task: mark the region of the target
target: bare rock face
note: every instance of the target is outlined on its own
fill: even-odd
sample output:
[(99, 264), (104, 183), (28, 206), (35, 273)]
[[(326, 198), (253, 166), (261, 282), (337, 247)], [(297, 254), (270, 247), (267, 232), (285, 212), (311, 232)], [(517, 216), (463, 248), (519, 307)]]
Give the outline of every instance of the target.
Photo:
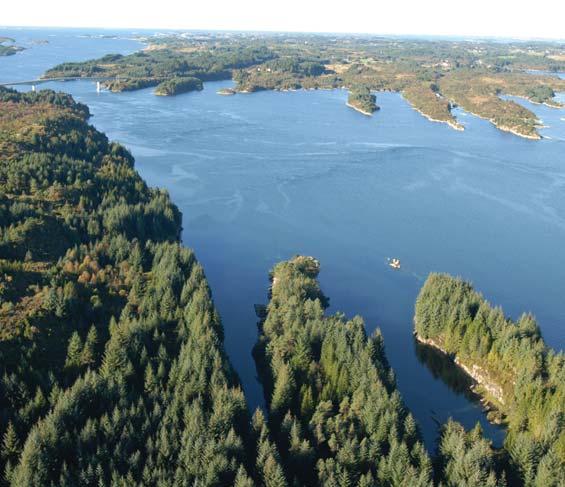
[(476, 390), (478, 386), (485, 391), (503, 406), (505, 405), (504, 393), (503, 389), (489, 374), (485, 369), (477, 364), (465, 364), (456, 356), (444, 349), (441, 343), (431, 338), (423, 338), (416, 333), (415, 336), (419, 342), (433, 347), (452, 358), (455, 364), (465, 371), (478, 385), (472, 387), (474, 391), (480, 394), (481, 390)]
[(456, 357), (453, 361), (469, 375), (492, 396), (503, 405), (505, 405), (504, 395), (502, 387), (493, 380), (490, 377), (487, 371), (475, 363), (470, 366), (464, 364)]

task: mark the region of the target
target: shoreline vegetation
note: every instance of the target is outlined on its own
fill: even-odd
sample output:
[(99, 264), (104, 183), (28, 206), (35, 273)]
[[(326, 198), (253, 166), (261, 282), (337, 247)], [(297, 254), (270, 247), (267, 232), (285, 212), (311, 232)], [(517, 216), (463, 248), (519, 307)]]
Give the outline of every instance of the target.
[(320, 264), (314, 257), (298, 256), (276, 265), (271, 272), (267, 306), (256, 305), (259, 332), (253, 352), (267, 407), (250, 415), (243, 390), (224, 348), (224, 331), (203, 269), (192, 251), (180, 242), (182, 215), (165, 190), (148, 187), (136, 170), (132, 154), (87, 123), (90, 109), (66, 94), (48, 90), (26, 93), (0, 88), (0, 230), (0, 389), (1, 487), (171, 485), (290, 487), (296, 485), (348, 487), (519, 486), (560, 486), (564, 479), (564, 358), (545, 346), (534, 318), (527, 314), (514, 323), (490, 305), (466, 283), (446, 275), (431, 274), (416, 299), (415, 332), (453, 354), (477, 376), (478, 371), (503, 390), (481, 390), (497, 396), (509, 430), (503, 449), (494, 449), (478, 425), (468, 431), (451, 419), (439, 427), (437, 451), (432, 455), (424, 448), (418, 424), (401, 398), (379, 329), (368, 336), (363, 318), (327, 313), (329, 302), (319, 285)]
[(370, 92), (369, 88), (365, 87), (354, 87), (349, 93), (346, 105), (356, 110), (365, 115), (371, 116), (376, 111), (380, 109), (376, 103), (376, 96)]
[[(432, 346), (447, 355), (477, 383), (472, 391), (482, 396), (482, 403), (489, 409), (488, 418), (494, 422), (506, 424), (507, 430), (504, 446), (512, 463), (518, 470), (525, 485), (538, 485), (537, 479), (548, 476), (547, 465), (554, 464), (557, 486), (565, 480), (565, 425), (557, 419), (565, 416), (565, 385), (563, 378), (565, 363), (563, 352), (556, 352), (545, 345), (539, 328), (533, 316), (525, 313), (516, 321), (508, 320), (500, 308), (492, 307), (468, 282), (443, 274), (431, 274), (422, 288), (416, 302), (414, 324), (414, 335), (419, 342)], [(535, 458), (528, 456), (528, 452), (537, 451)]]
[[(227, 35), (215, 34), (207, 36), (176, 36), (148, 37), (144, 39), (149, 48), (130, 55), (108, 55), (96, 60), (58, 65), (47, 71), (43, 77), (80, 76), (120, 77), (120, 80), (107, 82), (108, 88), (114, 91), (133, 90), (156, 85), (172, 78), (195, 77), (202, 81), (217, 80), (235, 80), (235, 93), (251, 93), (262, 90), (282, 90), (343, 88), (354, 90), (361, 86), (372, 92), (389, 91), (401, 93), (408, 103), (429, 120), (446, 123), (456, 131), (464, 128), (451, 113), (452, 107), (457, 106), (472, 114), (490, 121), (498, 129), (533, 140), (540, 140), (537, 117), (532, 111), (513, 101), (501, 99), (501, 95), (517, 96), (558, 109), (563, 107), (553, 98), (557, 92), (565, 92), (565, 80), (532, 71), (565, 71), (565, 49), (560, 43), (512, 43), (461, 41), (424, 41), (348, 36), (337, 38), (327, 35), (287, 35), (282, 36), (251, 34)], [(370, 106), (354, 101), (348, 104), (366, 114), (375, 112)]]
[(436, 119), (422, 111), (414, 106), (412, 108), (431, 122), (444, 123), (453, 129), (459, 131), (463, 131), (465, 130), (464, 126), (460, 123), (453, 117), (453, 119)]
[(363, 114), (364, 115), (368, 116), (372, 116), (374, 113), (374, 111), (366, 111), (362, 108), (353, 104), (348, 101), (344, 104), (348, 107), (351, 108), (356, 111)]
[[(371, 336), (366, 335), (364, 321), (358, 316), (348, 321), (340, 314), (329, 316), (324, 313), (330, 302), (320, 288), (317, 278), (321, 265), (314, 257), (296, 256), (290, 260), (278, 263), (270, 273), (269, 303), (259, 314), (258, 339), (253, 351), (258, 375), (264, 390), (270, 429), (288, 475), (289, 485), (341, 485), (339, 478), (347, 477), (350, 485), (394, 485), (395, 472), (403, 471), (404, 485), (417, 486), (431, 486), (431, 461), (423, 446), (414, 419), (403, 404), (395, 383), (394, 374), (385, 356), (383, 339), (379, 329)], [(395, 428), (394, 438), (387, 433), (388, 428)]]
[(514, 127), (497, 124), (496, 117), (490, 118), (483, 116), (471, 111), (466, 111), (470, 114), (479, 118), (486, 120), (492, 124), (498, 129), (504, 132), (507, 132), (520, 137), (531, 140), (541, 140), (543, 137), (537, 132), (536, 128), (543, 128), (536, 118), (533, 125), (534, 129), (531, 129), (526, 133), (519, 131)]
[(160, 83), (156, 88), (154, 94), (160, 96), (172, 96), (193, 91), (201, 91), (203, 88), (203, 84), (201, 80), (193, 77), (179, 78), (177, 77)]
[(436, 455), (431, 458), (423, 448), (418, 427), (397, 390), (393, 371), (387, 361), (383, 338), (378, 328), (371, 336), (366, 336), (364, 320), (358, 316), (346, 321), (344, 314), (327, 315), (329, 298), (323, 294), (317, 279), (321, 264), (314, 257), (296, 256), (290, 260), (278, 263), (270, 273), (269, 304), (265, 307), (256, 304), (259, 337), (253, 351), (259, 379), (264, 389), (269, 425), (290, 485), (335, 486), (345, 485), (370, 486), (384, 485), (397, 486), (467, 485), (491, 487), (505, 487), (507, 478), (504, 455), (483, 438), (480, 425), (467, 432), (458, 422), (450, 420), (441, 427)]

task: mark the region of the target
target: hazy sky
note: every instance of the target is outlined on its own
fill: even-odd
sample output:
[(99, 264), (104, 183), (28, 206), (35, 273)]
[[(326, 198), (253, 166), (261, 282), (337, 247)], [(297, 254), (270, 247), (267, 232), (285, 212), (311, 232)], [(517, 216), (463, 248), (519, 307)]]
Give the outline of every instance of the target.
[(276, 1), (260, 0), (81, 0), (6, 0), (0, 9), (0, 26), (49, 26), (151, 28), (230, 30), (306, 31), (313, 32), (357, 32), (381, 34), (413, 34), (475, 36), (565, 38), (565, 0), (462, 0), (281, 0)]

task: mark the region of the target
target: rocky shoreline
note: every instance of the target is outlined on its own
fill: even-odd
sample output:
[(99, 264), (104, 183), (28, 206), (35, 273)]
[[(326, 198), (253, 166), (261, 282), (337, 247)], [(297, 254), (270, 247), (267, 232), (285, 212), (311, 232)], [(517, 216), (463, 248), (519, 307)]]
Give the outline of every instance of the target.
[[(420, 337), (417, 332), (414, 332), (414, 337), (419, 343), (430, 346), (448, 356), (453, 362), (457, 366), (476, 382), (469, 388), (481, 398), (480, 401), (487, 415), (487, 419), (494, 424), (501, 424), (503, 421), (503, 415), (499, 407), (505, 405), (504, 393), (502, 387), (493, 380), (485, 369), (476, 364), (465, 364), (455, 355), (444, 349), (439, 343), (432, 339)], [(488, 394), (488, 397), (485, 396), (485, 390)], [(493, 402), (492, 398), (496, 399)]]
[(419, 109), (415, 107), (408, 102), (412, 107), (412, 108), (423, 116), (428, 120), (433, 122), (444, 123), (445, 123), (455, 130), (460, 131), (464, 131), (464, 127), (456, 121), (454, 120), (448, 120), (436, 119), (428, 115)]
[[(473, 112), (463, 109), (464, 111), (468, 113), (484, 120), (487, 120), (495, 126), (499, 130), (511, 133), (514, 135), (525, 138), (531, 140), (539, 140), (543, 137), (537, 133), (534, 135), (525, 134), (521, 133), (510, 127), (502, 126), (496, 124), (493, 119), (487, 118), (479, 115)], [(456, 121), (452, 120), (448, 120), (436, 119), (428, 115), (424, 112), (408, 102), (414, 110), (415, 110), (423, 116), (430, 121), (434, 122), (445, 123), (454, 129), (460, 131), (464, 131), (464, 127)], [(557, 106), (552, 108), (558, 108)], [(546, 104), (548, 106), (552, 106), (547, 104)]]
[(493, 119), (481, 116), (473, 112), (463, 109), (468, 113), (484, 120), (488, 121), (492, 124), (498, 129), (502, 131), (511, 133), (514, 135), (531, 140), (541, 140), (542, 136), (537, 132), (533, 135), (525, 134), (521, 133), (510, 127), (503, 126), (497, 125)]
[(361, 109), (350, 103), (346, 102), (346, 106), (347, 106), (367, 116), (371, 116), (374, 114)]
[(223, 88), (215, 92), (219, 95), (226, 96), (232, 96), (236, 94), (236, 92), (234, 89), (230, 88)]

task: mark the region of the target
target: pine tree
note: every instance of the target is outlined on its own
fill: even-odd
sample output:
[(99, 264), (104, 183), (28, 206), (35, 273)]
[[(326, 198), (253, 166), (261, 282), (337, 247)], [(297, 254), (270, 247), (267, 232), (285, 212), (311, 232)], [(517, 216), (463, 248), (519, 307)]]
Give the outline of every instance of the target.
[(240, 466), (237, 472), (234, 482), (234, 487), (254, 487), (254, 483), (250, 477), (247, 474), (243, 465), (240, 465)]
[(89, 330), (85, 342), (84, 347), (81, 354), (81, 363), (83, 366), (90, 367), (95, 365), (96, 361), (98, 340), (97, 331), (94, 325), (92, 325)]
[(295, 381), (292, 373), (288, 365), (284, 364), (279, 370), (277, 376), (271, 402), (271, 410), (273, 415), (276, 416), (282, 417), (291, 405), (295, 389)]
[(1, 456), (3, 460), (8, 461), (15, 461), (19, 455), (20, 449), (19, 441), (15, 430), (11, 421), (9, 421), (8, 425), (3, 437), (2, 443), (2, 447)]
[(82, 341), (78, 333), (79, 332), (74, 331), (70, 338), (67, 350), (67, 355), (65, 363), (65, 368), (70, 369), (76, 368), (80, 367), (83, 347)]
[(154, 392), (158, 389), (159, 385), (158, 381), (153, 370), (153, 367), (150, 362), (145, 368), (144, 383), (144, 391), (150, 394)]
[(286, 479), (282, 469), (279, 463), (275, 460), (273, 456), (269, 456), (265, 462), (264, 471), (264, 479), (265, 487), (287, 487)]
[(338, 477), (337, 479), (339, 487), (352, 487), (353, 483), (351, 479), (351, 477), (347, 469), (343, 467), (339, 469)]
[(359, 481), (358, 487), (374, 487), (375, 485), (373, 477), (370, 471), (366, 474), (361, 476), (360, 480)]
[(308, 384), (303, 384), (300, 391), (301, 401), (300, 413), (302, 418), (306, 421), (308, 421), (313, 413), (315, 408), (315, 405), (312, 392), (312, 389)]
[(539, 463), (534, 483), (534, 487), (561, 487), (565, 485), (565, 463), (563, 458), (559, 459), (558, 455), (551, 448), (546, 455), (544, 455)]

